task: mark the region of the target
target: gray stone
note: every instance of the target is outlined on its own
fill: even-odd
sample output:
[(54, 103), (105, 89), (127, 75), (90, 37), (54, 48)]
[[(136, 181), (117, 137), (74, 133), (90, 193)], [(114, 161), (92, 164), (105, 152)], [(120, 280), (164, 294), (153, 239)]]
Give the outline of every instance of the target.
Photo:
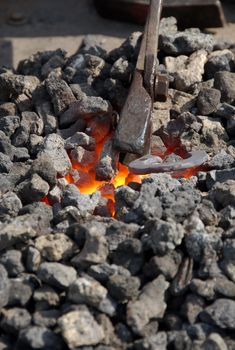
[(233, 156), (224, 150), (222, 150), (205, 164), (212, 169), (220, 170), (232, 168), (235, 164), (235, 160)]
[(115, 175), (117, 171), (117, 165), (119, 157), (119, 153), (118, 151), (114, 149), (113, 145), (112, 140), (107, 140), (104, 145), (99, 159), (96, 165), (96, 179), (102, 181), (110, 181)]
[(35, 76), (20, 75), (5, 73), (1, 74), (0, 75), (0, 90), (2, 90), (10, 96), (12, 94), (17, 96), (23, 93), (27, 95), (31, 95), (37, 87), (39, 84), (39, 79)]
[(81, 215), (85, 215), (93, 213), (98, 203), (100, 198), (100, 194), (98, 192), (91, 195), (82, 194), (79, 190), (75, 185), (72, 184), (67, 186), (66, 187), (63, 193), (62, 200), (62, 204), (64, 207), (73, 205), (72, 206), (77, 207)]
[(0, 226), (1, 227), (0, 234), (0, 251), (4, 249), (8, 248), (17, 243), (26, 241), (31, 238), (35, 237), (36, 235), (35, 226), (33, 229), (32, 224), (32, 223), (30, 219), (30, 215), (23, 215), (16, 218), (15, 218), (9, 222), (4, 224), (2, 223)]
[(33, 292), (33, 285), (27, 280), (27, 276), (21, 276), (23, 277), (11, 278), (10, 281), (10, 286), (9, 295), (8, 306), (25, 306), (30, 300), (32, 296)]
[(85, 98), (81, 101), (74, 102), (67, 111), (63, 113), (60, 117), (60, 126), (63, 127), (67, 126), (75, 122), (80, 118), (84, 119), (88, 119), (97, 116), (106, 114), (112, 112), (112, 108), (110, 103), (108, 101), (104, 100), (100, 97), (91, 96)]
[(0, 119), (0, 130), (1, 130), (9, 137), (13, 135), (15, 131), (20, 125), (20, 120), (19, 116), (14, 115), (10, 116), (12, 115), (8, 116), (2, 117)]
[(182, 312), (183, 316), (185, 316), (190, 324), (194, 324), (197, 322), (198, 316), (205, 306), (205, 302), (203, 298), (199, 296), (192, 294), (188, 294), (186, 298), (185, 302), (182, 307)]
[(23, 347), (27, 346), (31, 348), (32, 349), (55, 350), (59, 350), (62, 348), (62, 344), (60, 336), (59, 336), (54, 332), (50, 330), (45, 327), (34, 326), (30, 326), (20, 332), (18, 340), (19, 344)]
[(36, 102), (36, 110), (38, 114), (42, 119), (44, 123), (44, 131), (45, 135), (56, 132), (58, 125), (58, 120), (54, 114), (52, 104), (48, 101), (47, 101), (44, 100), (39, 103)]
[(223, 208), (229, 205), (235, 205), (235, 181), (233, 180), (228, 180), (226, 181), (221, 183), (217, 182), (212, 188), (209, 193), (209, 199), (216, 205), (214, 206), (219, 206)]
[(136, 301), (129, 301), (127, 305), (127, 323), (134, 333), (139, 334), (143, 328), (147, 325), (152, 318), (163, 318), (166, 307), (164, 294), (167, 289), (169, 284), (161, 274), (159, 277), (145, 285), (140, 292), (140, 294)]
[(215, 75), (214, 87), (219, 90), (220, 90), (221, 94), (221, 101), (224, 102), (230, 103), (234, 101), (235, 97), (235, 73), (228, 72), (224, 71), (220, 72), (217, 72)]
[(11, 102), (4, 102), (6, 103), (1, 103), (0, 106), (0, 117), (11, 116), (15, 116), (17, 113), (17, 109), (15, 103)]
[(17, 195), (13, 192), (7, 192), (0, 197), (0, 218), (5, 216), (6, 215), (13, 216), (17, 216), (17, 215), (19, 211), (22, 207), (22, 205), (21, 201)]
[(55, 309), (50, 309), (48, 310), (44, 310), (36, 311), (33, 315), (33, 321), (36, 326), (46, 327), (48, 328), (55, 327), (57, 324), (57, 320), (60, 316), (61, 314), (59, 310)]
[(79, 304), (84, 304), (95, 307), (95, 308), (100, 309), (100, 305), (107, 297), (108, 292), (106, 288), (104, 287), (98, 282), (92, 278), (88, 276), (78, 278), (69, 288), (68, 293), (68, 300), (69, 300), (74, 303)]
[(44, 305), (44, 308), (48, 309), (58, 307), (60, 302), (60, 297), (59, 295), (52, 287), (43, 285), (45, 286), (43, 286), (35, 290), (33, 297), (34, 301), (39, 304), (40, 303)]
[(147, 240), (148, 245), (152, 248), (155, 254), (163, 255), (176, 248), (176, 246), (180, 245), (184, 237), (185, 231), (181, 224), (175, 223), (171, 218), (166, 222), (162, 220), (157, 220), (148, 222), (145, 228), (146, 231), (149, 232), (149, 237)]
[(51, 186), (49, 187), (51, 187), (55, 186), (57, 178), (57, 173), (55, 168), (51, 162), (51, 157), (46, 153), (41, 153), (34, 161), (31, 167), (31, 168), (30, 172), (33, 174), (37, 174)]
[(87, 272), (91, 276), (103, 284), (106, 284), (111, 276), (119, 274), (124, 276), (129, 277), (131, 276), (130, 271), (120, 266), (113, 264), (109, 265), (108, 263), (102, 263), (104, 264), (92, 265), (90, 266)]
[(3, 307), (7, 305), (9, 298), (9, 291), (10, 285), (7, 272), (3, 265), (0, 265), (0, 309), (1, 311)]
[(216, 73), (216, 72), (221, 71), (231, 71), (234, 65), (234, 56), (233, 52), (227, 49), (223, 50), (220, 50), (214, 51), (208, 56), (208, 60), (205, 66), (205, 74), (207, 79), (212, 79)]
[(72, 262), (75, 266), (82, 267), (87, 267), (94, 264), (98, 264), (105, 263), (107, 257), (109, 253), (107, 241), (105, 235), (105, 228), (103, 224), (96, 221), (91, 221), (83, 226), (85, 233), (85, 243), (83, 248), (80, 253), (73, 258)]
[(168, 281), (173, 279), (176, 275), (180, 266), (182, 259), (181, 255), (177, 252), (173, 250), (174, 251), (169, 251), (168, 253), (163, 256), (155, 256), (151, 258), (149, 262), (145, 265), (145, 267), (144, 271), (147, 276), (151, 278), (155, 278), (160, 274), (162, 274)]
[(49, 186), (47, 182), (42, 179), (39, 175), (35, 174), (32, 175), (32, 176), (19, 184), (16, 189), (17, 193), (23, 204), (27, 204), (31, 203), (35, 201), (39, 201), (47, 195), (49, 191)]
[(130, 80), (132, 72), (133, 74), (134, 66), (124, 57), (125, 56), (121, 57), (115, 62), (114, 63), (111, 69), (110, 74), (111, 78), (117, 79), (128, 83)]
[(16, 308), (4, 309), (1, 311), (2, 319), (1, 317), (0, 328), (2, 329), (7, 333), (14, 334), (12, 335), (17, 335), (19, 331), (29, 326), (31, 322), (31, 316), (29, 312), (25, 309), (21, 308), (14, 307)]
[(32, 272), (36, 272), (38, 269), (41, 262), (41, 257), (40, 253), (36, 248), (29, 246), (27, 251), (26, 260), (26, 267), (27, 271)]
[(72, 166), (70, 160), (66, 151), (64, 148), (64, 141), (59, 135), (55, 134), (51, 134), (44, 138), (44, 144), (42, 152), (41, 151), (39, 155), (46, 154), (49, 159), (50, 159), (52, 166), (54, 169), (58, 174), (63, 176), (68, 173)]
[(72, 92), (72, 91), (65, 81), (53, 75), (50, 75), (46, 80), (46, 87), (49, 94), (52, 100), (52, 105), (53, 103), (55, 113), (58, 115), (62, 114), (67, 109), (68, 109), (71, 104), (76, 101), (76, 100)]
[(42, 257), (48, 261), (56, 262), (62, 260), (67, 260), (72, 254), (75, 249), (75, 246), (73, 242), (69, 237), (62, 233), (53, 233), (55, 234), (50, 234), (41, 236), (35, 239), (35, 247), (40, 253)]
[(138, 277), (121, 275), (115, 274), (117, 275), (114, 275), (110, 276), (107, 286), (109, 292), (112, 297), (119, 302), (123, 303), (136, 298), (138, 296), (140, 284), (140, 281)]
[(0, 152), (0, 173), (9, 173), (11, 168), (12, 168), (13, 164), (9, 156), (5, 154)]
[(76, 133), (67, 139), (66, 138), (65, 144), (65, 148), (68, 149), (75, 149), (78, 147), (76, 146), (81, 146), (86, 149), (92, 151), (95, 149), (95, 141), (93, 138), (82, 132), (76, 132)]
[(61, 290), (64, 290), (68, 288), (76, 279), (77, 274), (75, 269), (73, 267), (64, 265), (60, 263), (54, 262), (43, 262), (40, 266), (38, 270), (38, 277), (44, 282)]
[(15, 277), (19, 275), (24, 271), (24, 267), (22, 263), (22, 255), (20, 251), (16, 250), (9, 250), (0, 256), (0, 264), (2, 264), (6, 269), (8, 273), (9, 277)]
[(92, 315), (87, 308), (83, 307), (79, 307), (76, 311), (71, 311), (61, 316), (58, 322), (61, 330), (62, 335), (66, 343), (71, 350), (75, 348), (83, 346), (96, 345), (100, 343), (103, 339), (105, 335), (103, 330), (99, 324), (96, 321)]
[(215, 89), (203, 89), (199, 94), (197, 100), (197, 106), (198, 110), (201, 115), (208, 115), (216, 111), (218, 107), (220, 102), (221, 94), (219, 90)]
[(202, 33), (199, 29), (188, 29), (182, 32), (169, 33), (165, 33), (160, 34), (159, 39), (159, 44), (160, 48), (164, 53), (172, 55), (186, 54), (190, 54), (198, 50), (204, 49), (210, 52), (213, 50), (214, 40), (213, 36), (206, 34)]
[[(165, 62), (166, 68), (170, 67), (169, 68), (174, 77), (174, 83), (177, 90), (186, 91), (184, 92), (190, 91), (193, 85), (202, 81), (202, 77), (204, 72), (204, 66), (207, 59), (207, 52), (203, 49), (192, 54), (189, 58), (186, 56), (180, 56), (176, 58), (172, 57), (166, 57)], [(181, 57), (181, 61), (179, 61), (180, 59)]]
[(214, 303), (209, 306), (200, 314), (200, 318), (204, 321), (217, 326), (220, 328), (230, 330), (234, 330), (235, 328), (235, 301), (227, 299), (217, 299)]

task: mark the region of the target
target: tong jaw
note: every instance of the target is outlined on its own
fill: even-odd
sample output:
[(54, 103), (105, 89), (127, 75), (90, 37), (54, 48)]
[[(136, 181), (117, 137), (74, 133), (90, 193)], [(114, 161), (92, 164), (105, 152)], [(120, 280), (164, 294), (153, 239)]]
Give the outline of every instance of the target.
[(153, 108), (153, 104), (156, 100), (165, 101), (167, 97), (169, 84), (168, 80), (166, 76), (157, 72), (158, 62), (157, 56), (160, 19), (163, 0), (151, 0), (149, 14), (144, 31), (139, 54), (130, 90), (126, 101), (120, 115), (120, 120), (114, 138), (114, 146), (121, 152), (134, 153), (138, 155), (143, 155), (149, 152), (151, 135), (151, 117)]

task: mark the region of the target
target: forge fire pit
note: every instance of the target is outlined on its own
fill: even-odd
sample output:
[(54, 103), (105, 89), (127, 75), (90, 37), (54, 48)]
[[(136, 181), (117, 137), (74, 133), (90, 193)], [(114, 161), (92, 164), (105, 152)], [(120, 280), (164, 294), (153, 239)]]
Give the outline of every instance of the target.
[[(129, 165), (136, 161), (136, 155), (125, 152), (119, 156), (111, 141), (119, 122), (119, 114), (127, 97), (139, 50), (142, 33), (134, 33), (118, 48), (107, 52), (88, 36), (76, 53), (69, 58), (62, 49), (38, 53), (20, 63), (15, 71), (1, 67), (0, 78), (0, 285), (0, 349), (96, 350), (235, 349), (235, 208), (235, 79), (234, 46), (224, 42), (217, 42), (212, 36), (191, 28), (180, 33), (174, 17), (161, 20), (159, 43), (159, 64), (168, 76), (170, 84), (167, 102), (155, 102), (152, 119), (151, 156), (163, 161), (169, 172), (145, 175), (133, 174)], [(204, 166), (186, 167), (175, 170), (174, 163), (186, 164), (185, 157), (200, 150), (209, 157)]]

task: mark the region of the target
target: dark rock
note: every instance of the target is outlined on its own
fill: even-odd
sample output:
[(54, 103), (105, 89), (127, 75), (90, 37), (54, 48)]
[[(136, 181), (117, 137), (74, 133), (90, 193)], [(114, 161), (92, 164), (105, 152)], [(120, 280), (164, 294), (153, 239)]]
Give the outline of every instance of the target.
[(165, 350), (167, 346), (167, 334), (164, 332), (158, 332), (158, 333), (149, 337), (143, 338), (145, 339), (138, 340), (134, 342), (134, 350), (143, 350), (147, 349), (151, 350), (156, 349), (161, 350)]
[(119, 156), (119, 152), (113, 148), (112, 138), (111, 140), (106, 141), (104, 145), (99, 159), (96, 165), (96, 179), (102, 181), (100, 180), (108, 181), (112, 179), (115, 175), (117, 171), (117, 165)]
[(78, 119), (76, 122), (69, 127), (67, 128), (58, 130), (59, 135), (63, 138), (66, 139), (70, 138), (72, 136), (78, 132), (84, 132), (86, 128), (86, 121), (82, 119)]
[(234, 227), (235, 221), (235, 209), (234, 207), (229, 205), (230, 206), (225, 207), (220, 213), (221, 214), (220, 219), (219, 225), (226, 230), (230, 228)]
[(13, 192), (7, 192), (0, 197), (0, 218), (2, 218), (7, 215), (16, 217), (22, 207), (22, 205), (21, 201), (17, 195)]
[(140, 282), (139, 278), (135, 277), (130, 277), (122, 275), (114, 275), (109, 278), (109, 280), (107, 286), (109, 292), (112, 297), (119, 302), (127, 302), (128, 300), (135, 299), (138, 295), (138, 291), (140, 286)]
[(62, 202), (62, 204), (64, 207), (73, 205), (72, 206), (77, 207), (81, 215), (85, 215), (93, 213), (99, 201), (100, 196), (98, 192), (91, 195), (82, 194), (79, 190), (75, 185), (71, 184), (72, 185), (67, 185), (63, 193)]
[(30, 134), (35, 134), (39, 136), (42, 135), (44, 129), (44, 125), (43, 120), (37, 113), (33, 112), (28, 112), (28, 111), (26, 112), (22, 112), (21, 125), (21, 126), (23, 129), (24, 130), (29, 131)]
[(39, 251), (35, 248), (30, 246), (27, 251), (26, 262), (26, 267), (27, 271), (32, 272), (36, 272), (38, 269), (41, 262), (41, 256)]
[(38, 304), (43, 305), (43, 308), (46, 309), (54, 308), (59, 306), (60, 301), (60, 297), (58, 293), (51, 287), (48, 286), (44, 286), (40, 288), (35, 290), (33, 297), (34, 301)]
[(110, 74), (111, 78), (117, 79), (121, 81), (128, 82), (130, 81), (131, 75), (133, 73), (134, 67), (131, 63), (130, 64), (126, 58), (127, 57), (120, 57), (113, 65), (111, 69)]
[(6, 332), (15, 335), (23, 329), (26, 328), (30, 325), (31, 321), (31, 316), (29, 312), (25, 309), (21, 308), (12, 308), (8, 309), (3, 309), (1, 313), (2, 315), (1, 321), (0, 324), (0, 328)]
[(45, 262), (40, 265), (40, 266), (38, 270), (38, 277), (44, 282), (59, 289), (64, 290), (68, 288), (76, 279), (77, 274), (75, 269), (72, 267), (64, 265), (60, 263), (52, 262)]
[(24, 270), (24, 267), (22, 263), (22, 255), (20, 251), (14, 250), (8, 250), (8, 251), (1, 255), (0, 258), (0, 262), (6, 269), (8, 273), (9, 277), (16, 277), (21, 274)]
[(9, 293), (10, 283), (9, 281), (7, 272), (3, 265), (0, 265), (0, 310), (2, 310), (2, 308), (8, 304), (9, 297)]
[(164, 294), (167, 289), (169, 284), (161, 274), (159, 277), (145, 285), (140, 292), (140, 294), (136, 301), (129, 301), (127, 305), (127, 324), (130, 326), (134, 333), (139, 334), (142, 330), (149, 322), (153, 318), (161, 319), (163, 317), (166, 307)]
[(219, 328), (233, 330), (235, 329), (235, 301), (227, 299), (217, 299), (214, 303), (206, 308), (200, 315), (201, 320), (209, 323), (210, 324), (218, 326)]
[[(36, 232), (35, 229), (38, 223), (35, 220), (35, 218), (33, 218), (29, 215), (21, 215), (23, 216), (19, 216), (8, 222), (0, 225), (1, 229), (0, 234), (0, 251), (4, 249), (8, 248), (15, 244), (19, 242), (25, 241), (36, 236)], [(32, 225), (32, 221), (34, 221), (34, 225)]]
[(162, 274), (166, 279), (167, 280), (172, 280), (175, 276), (177, 273), (182, 260), (182, 258), (181, 254), (176, 251), (169, 251), (168, 253), (163, 256), (155, 256), (151, 258), (149, 262), (145, 265), (144, 271), (145, 275), (146, 275), (151, 278), (155, 278), (160, 274)]
[(3, 90), (10, 97), (11, 94), (17, 96), (23, 93), (27, 95), (31, 95), (37, 87), (39, 85), (39, 81), (37, 77), (33, 76), (15, 75), (16, 74), (2, 73), (4, 74), (0, 74), (0, 90)]
[(24, 204), (28, 204), (35, 201), (39, 201), (47, 195), (49, 191), (49, 186), (47, 182), (42, 179), (39, 175), (35, 174), (32, 175), (32, 176), (21, 183), (17, 186), (17, 193), (20, 198)]
[(103, 284), (106, 284), (111, 276), (116, 275), (120, 275), (124, 276), (129, 277), (131, 276), (130, 271), (120, 266), (114, 264), (110, 265), (108, 263), (104, 263), (102, 264), (94, 265), (90, 266), (87, 272), (91, 276)]
[(58, 121), (55, 115), (54, 114), (52, 104), (48, 101), (44, 101), (44, 100), (41, 102), (36, 104), (36, 110), (38, 114), (42, 119), (44, 123), (44, 131), (45, 135), (56, 132), (58, 125)]
[(96, 345), (100, 343), (103, 339), (105, 335), (103, 330), (86, 307), (80, 306), (75, 311), (71, 311), (61, 316), (58, 322), (61, 330), (62, 335), (66, 343), (71, 350), (83, 346)]
[(91, 96), (85, 98), (81, 101), (77, 101), (72, 104), (71, 105), (69, 109), (60, 116), (60, 125), (61, 127), (65, 127), (75, 122), (80, 118), (85, 119), (85, 120), (93, 117), (106, 114), (112, 112), (112, 108), (110, 103), (100, 97)]
[(190, 324), (195, 324), (197, 320), (198, 316), (205, 306), (205, 302), (203, 298), (193, 294), (188, 294), (186, 298), (185, 302), (182, 307), (182, 315), (186, 317), (186, 318)]
[(122, 56), (126, 57), (128, 61), (135, 60), (137, 57), (141, 41), (142, 33), (138, 32), (134, 32), (126, 39), (120, 47), (113, 50), (109, 52), (107, 59), (107, 61), (113, 63)]
[(137, 239), (133, 238), (129, 238), (129, 240), (126, 236), (126, 240), (125, 240), (119, 244), (117, 248), (114, 252), (112, 256), (112, 260), (116, 265), (120, 265), (126, 268), (127, 269), (134, 275), (138, 273), (142, 267), (144, 262), (144, 256), (143, 252), (142, 243)]
[(169, 33), (164, 33), (160, 34), (159, 39), (159, 45), (161, 50), (165, 53), (171, 55), (190, 54), (198, 50), (203, 49), (209, 51), (209, 52), (213, 50), (214, 40), (213, 36), (206, 34), (202, 33), (199, 29), (188, 29), (183, 32)]
[(62, 342), (60, 336), (45, 327), (34, 326), (30, 326), (20, 332), (18, 340), (18, 345), (23, 347), (27, 346), (32, 349), (54, 350), (60, 350), (62, 347)]
[(59, 135), (55, 134), (51, 134), (47, 136), (46, 136), (44, 140), (43, 150), (39, 153), (40, 156), (46, 154), (46, 156), (50, 159), (51, 163), (51, 165), (57, 173), (63, 176), (68, 173), (68, 172), (71, 168), (71, 163), (67, 153), (65, 149), (64, 148), (64, 141)]
[(211, 190), (214, 185), (219, 183), (223, 183), (234, 179), (235, 169), (235, 168), (230, 168), (232, 169), (217, 170), (213, 170), (207, 173), (206, 180), (206, 184), (208, 189)]
[(76, 146), (81, 146), (86, 149), (92, 151), (95, 149), (95, 141), (93, 138), (82, 132), (77, 132), (74, 134), (65, 141), (65, 148), (69, 150), (70, 149), (75, 149), (78, 147)]
[(202, 348), (204, 350), (209, 350), (213, 349), (218, 350), (226, 350), (228, 349), (226, 343), (222, 337), (218, 334), (217, 333), (213, 333), (209, 335), (209, 336), (202, 345), (201, 349)]
[(209, 198), (215, 205), (223, 208), (229, 205), (234, 205), (235, 203), (235, 181), (233, 180), (228, 180), (226, 181), (221, 183), (217, 182), (212, 188), (209, 193)]
[(235, 164), (235, 160), (233, 156), (229, 154), (224, 150), (222, 150), (205, 164), (212, 169), (220, 170), (232, 168)]
[(13, 116), (9, 116), (1, 117), (0, 120), (0, 130), (1, 130), (9, 137), (13, 135), (15, 131), (20, 125), (20, 119), (18, 116), (14, 115)]
[(204, 89), (199, 93), (197, 101), (197, 106), (198, 110), (201, 115), (208, 115), (212, 113), (217, 110), (218, 107), (220, 102), (221, 94), (219, 90), (215, 89)]
[(60, 79), (53, 75), (52, 75), (46, 79), (46, 87), (49, 94), (52, 100), (52, 101), (54, 108), (55, 113), (58, 115), (62, 114), (67, 109), (68, 109), (71, 104), (76, 101), (76, 100), (70, 88), (64, 80)]
[(221, 104), (214, 114), (215, 116), (220, 118), (224, 118), (228, 120), (233, 120), (235, 116), (235, 108), (234, 106), (224, 102), (224, 103)]
[(33, 287), (31, 283), (24, 277), (20, 278), (19, 277), (10, 279), (10, 288), (9, 295), (8, 306), (25, 306), (30, 300), (32, 296), (33, 292)]
[(174, 250), (176, 246), (180, 245), (182, 241), (185, 234), (184, 229), (181, 224), (176, 223), (170, 219), (167, 222), (159, 219), (157, 220), (148, 222), (145, 227), (145, 231), (149, 232), (149, 236), (150, 237), (146, 238), (148, 246), (152, 248), (155, 254), (163, 255), (168, 253), (169, 251)]
[[(31, 111), (33, 107), (32, 99), (30, 97), (23, 93), (23, 94), (18, 95), (16, 99), (15, 98), (15, 103), (17, 107), (17, 108), (20, 112)], [(37, 88), (36, 89), (37, 91)]]
[(172, 283), (171, 284), (171, 294), (176, 296), (183, 295), (187, 290), (189, 286), (193, 276), (193, 260), (187, 257), (183, 259), (178, 271)]
[(121, 186), (115, 190), (115, 218), (120, 220), (121, 219), (125, 217), (125, 216), (133, 206), (139, 195), (139, 193), (133, 189), (128, 186)]
[(57, 173), (56, 170), (51, 162), (51, 160), (50, 156), (46, 153), (42, 153), (41, 155), (40, 153), (36, 160), (34, 160), (33, 164), (32, 164), (30, 172), (33, 174), (37, 174), (51, 186), (51, 187), (55, 186), (57, 177)]
[(9, 172), (13, 165), (9, 156), (5, 154), (0, 152), (0, 173), (9, 173)]
[(95, 221), (92, 221), (82, 226), (85, 231), (85, 243), (83, 248), (79, 254), (72, 259), (72, 263), (76, 266), (81, 267), (87, 267), (94, 264), (98, 264), (105, 263), (108, 255), (109, 254), (107, 241), (105, 235), (105, 228), (102, 224)]
[(228, 72), (224, 71), (220, 72), (217, 72), (215, 75), (214, 87), (219, 90), (220, 90), (221, 94), (221, 101), (223, 102), (227, 102), (229, 103), (234, 101), (235, 97), (235, 73)]
[(11, 102), (5, 102), (0, 105), (0, 117), (11, 116), (15, 116), (17, 112), (16, 106), (15, 103)]
[(36, 326), (46, 327), (48, 328), (55, 327), (57, 324), (57, 320), (60, 316), (61, 314), (59, 310), (53, 309), (48, 309), (50, 310), (46, 310), (36, 311), (33, 315), (33, 321)]
[(234, 55), (230, 50), (224, 49), (226, 50), (219, 51), (215, 51), (210, 54), (208, 58), (208, 60), (205, 66), (205, 75), (207, 79), (212, 79), (217, 72), (222, 71), (231, 71), (234, 66)]
[(16, 162), (24, 162), (28, 160), (29, 158), (30, 160), (30, 156), (27, 148), (23, 147), (15, 147), (13, 150), (13, 161)]
[(199, 206), (198, 206), (197, 210), (199, 214), (199, 216), (204, 225), (208, 226), (210, 225), (214, 225), (218, 223), (218, 215), (214, 207), (212, 202), (206, 199), (205, 198)]

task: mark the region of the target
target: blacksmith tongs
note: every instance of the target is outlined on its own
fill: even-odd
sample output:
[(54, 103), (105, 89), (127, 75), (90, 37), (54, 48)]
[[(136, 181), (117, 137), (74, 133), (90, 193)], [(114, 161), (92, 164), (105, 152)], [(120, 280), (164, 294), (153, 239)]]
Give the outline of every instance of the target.
[(150, 154), (150, 147), (152, 127), (151, 118), (153, 110), (153, 104), (157, 101), (166, 101), (168, 94), (169, 81), (166, 74), (162, 74), (158, 69), (159, 63), (157, 58), (158, 50), (158, 43), (160, 20), (163, 2), (163, 0), (150, 0), (149, 13), (142, 39), (140, 50), (129, 93), (120, 115), (120, 119), (113, 140), (115, 148), (124, 153), (134, 153), (142, 157), (130, 163), (129, 168), (133, 173), (140, 174), (144, 174), (156, 172), (162, 172), (182, 170), (186, 168), (196, 167), (204, 163), (207, 159), (207, 155), (204, 151), (200, 151), (189, 153), (187, 160), (172, 163), (164, 164), (160, 158)]

